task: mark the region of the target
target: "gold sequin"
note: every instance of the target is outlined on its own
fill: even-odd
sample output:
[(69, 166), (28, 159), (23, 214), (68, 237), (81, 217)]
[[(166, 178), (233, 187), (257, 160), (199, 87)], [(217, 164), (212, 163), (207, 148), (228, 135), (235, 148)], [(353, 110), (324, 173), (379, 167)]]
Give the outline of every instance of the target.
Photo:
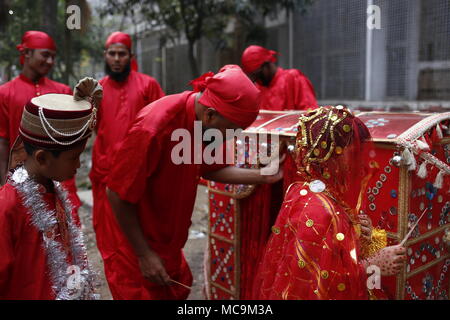
[(336, 155), (337, 154), (339, 155), (343, 153), (343, 151), (342, 147), (338, 146), (335, 148)]
[(326, 147), (328, 146), (326, 141), (322, 141), (321, 143), (321, 147), (324, 149), (328, 148)]
[(308, 192), (306, 189), (302, 189), (300, 192), (301, 197), (302, 196), (306, 196)]
[(351, 127), (350, 126), (346, 124), (346, 125), (343, 126), (343, 131), (347, 133), (351, 131)]
[(347, 288), (346, 287), (344, 283), (339, 283), (337, 286), (337, 290), (339, 291), (343, 291)]
[(329, 276), (329, 275), (328, 271), (324, 270), (322, 271), (321, 272), (321, 276), (323, 279), (327, 279)]
[(314, 289), (314, 294), (318, 295), (319, 293), (320, 292), (316, 289), (315, 291)]
[(339, 117), (335, 114), (330, 117), (331, 121), (336, 121), (338, 118)]
[(303, 269), (306, 265), (306, 262), (303, 260), (298, 260), (298, 264), (299, 268)]
[(277, 235), (280, 234), (280, 229), (278, 227), (274, 226), (272, 226), (272, 232)]
[(343, 233), (338, 233), (336, 234), (336, 238), (339, 242), (340, 241), (344, 240), (345, 237)]
[(379, 168), (379, 165), (377, 161), (372, 160), (372, 161), (369, 162), (369, 167), (372, 168)]
[(312, 227), (314, 225), (314, 221), (310, 219), (309, 218), (306, 222), (306, 226), (308, 227)]
[(331, 176), (329, 172), (327, 171), (323, 173), (323, 177), (326, 179), (329, 179)]
[(314, 154), (315, 156), (319, 156), (320, 154), (320, 150), (316, 148), (315, 150), (314, 148)]

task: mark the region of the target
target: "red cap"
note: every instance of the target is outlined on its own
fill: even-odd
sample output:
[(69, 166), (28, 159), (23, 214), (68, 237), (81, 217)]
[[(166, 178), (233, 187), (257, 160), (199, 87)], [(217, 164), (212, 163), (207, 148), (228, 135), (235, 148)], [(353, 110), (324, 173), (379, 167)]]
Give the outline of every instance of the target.
[[(117, 31), (110, 34), (105, 43), (105, 48), (107, 49), (111, 44), (118, 43), (122, 44), (126, 46), (131, 53), (132, 49), (132, 40), (129, 34), (118, 31)], [(135, 71), (137, 71), (138, 70), (138, 66), (137, 62), (135, 58), (132, 58), (131, 63), (131, 69)]]
[(255, 45), (251, 45), (243, 52), (241, 60), (241, 64), (244, 71), (248, 74), (252, 73), (258, 69), (266, 62), (276, 62), (277, 60), (276, 56), (279, 54), (275, 51), (266, 49), (260, 46)]
[(38, 31), (26, 31), (23, 36), (21, 44), (17, 45), (16, 47), (19, 51), (21, 55), (20, 58), (20, 64), (23, 65), (24, 61), (24, 56), (23, 56), (25, 49), (47, 49), (51, 50), (56, 51), (56, 46), (54, 41), (49, 35), (44, 32)]
[(215, 75), (211, 73), (206, 74), (191, 82), (194, 87), (194, 91), (204, 91), (199, 100), (200, 104), (213, 108), (227, 119), (245, 129), (253, 123), (259, 113), (260, 101), (260, 92), (245, 74), (239, 66), (235, 65), (226, 65)]

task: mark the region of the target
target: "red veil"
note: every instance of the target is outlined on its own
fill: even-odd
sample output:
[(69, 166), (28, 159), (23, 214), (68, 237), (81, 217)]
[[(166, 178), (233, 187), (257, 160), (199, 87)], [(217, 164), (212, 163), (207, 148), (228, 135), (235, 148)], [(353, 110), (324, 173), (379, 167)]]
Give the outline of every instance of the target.
[(296, 142), (296, 163), (299, 176), (301, 181), (312, 181), (317, 179), (324, 181), (330, 193), (349, 210), (351, 210), (352, 215), (357, 215), (360, 209), (364, 207), (362, 203), (368, 182), (376, 170), (375, 153), (370, 133), (362, 121), (356, 117), (346, 108), (338, 106), (339, 107), (323, 107), (300, 117), (299, 122), (299, 129)]

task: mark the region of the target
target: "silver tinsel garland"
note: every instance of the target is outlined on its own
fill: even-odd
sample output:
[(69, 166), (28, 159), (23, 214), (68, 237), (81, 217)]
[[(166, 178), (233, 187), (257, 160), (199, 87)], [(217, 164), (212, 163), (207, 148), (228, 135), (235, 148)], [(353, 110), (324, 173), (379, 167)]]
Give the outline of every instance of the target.
[(55, 227), (57, 223), (55, 210), (50, 210), (43, 199), (37, 183), (29, 177), (28, 173), (24, 167), (18, 167), (9, 178), (10, 183), (15, 187), (27, 212), (30, 216), (32, 225), (38, 229), (41, 233), (43, 238), (43, 246), (47, 256), (47, 263), (54, 293), (57, 300), (90, 300), (99, 299), (98, 295), (94, 293), (95, 288), (99, 286), (97, 274), (92, 271), (87, 260), (87, 255), (82, 232), (74, 223), (72, 217), (72, 206), (63, 187), (58, 182), (54, 182), (54, 186), (56, 191), (56, 195), (62, 202), (64, 209), (70, 237), (71, 250), (73, 261), (73, 266), (80, 274), (72, 275), (69, 268), (71, 267), (67, 262), (67, 255), (59, 242), (46, 236), (46, 232), (51, 230)]

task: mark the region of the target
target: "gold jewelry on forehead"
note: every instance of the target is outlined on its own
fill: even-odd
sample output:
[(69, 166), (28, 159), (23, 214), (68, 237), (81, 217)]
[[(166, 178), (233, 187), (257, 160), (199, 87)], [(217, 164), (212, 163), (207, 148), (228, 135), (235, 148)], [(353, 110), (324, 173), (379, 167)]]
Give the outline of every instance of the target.
[[(341, 154), (344, 146), (336, 146), (335, 131), (336, 126), (343, 121), (349, 115), (349, 111), (345, 110), (340, 114), (338, 109), (332, 108), (328, 109), (322, 107), (317, 109), (307, 116), (300, 116), (298, 124), (301, 137), (297, 141), (297, 152), (301, 149), (307, 149), (302, 162), (308, 172), (310, 162), (322, 163), (328, 161), (334, 152)], [(313, 129), (318, 123), (322, 124), (317, 137), (313, 138)], [(343, 129), (345, 135), (351, 132), (351, 125), (344, 125)], [(323, 139), (327, 132), (329, 133), (330, 140), (329, 144), (326, 139)], [(325, 155), (321, 157), (321, 149), (326, 151)], [(339, 132), (337, 133), (341, 136), (343, 135)], [(324, 124), (322, 120), (325, 120)]]

